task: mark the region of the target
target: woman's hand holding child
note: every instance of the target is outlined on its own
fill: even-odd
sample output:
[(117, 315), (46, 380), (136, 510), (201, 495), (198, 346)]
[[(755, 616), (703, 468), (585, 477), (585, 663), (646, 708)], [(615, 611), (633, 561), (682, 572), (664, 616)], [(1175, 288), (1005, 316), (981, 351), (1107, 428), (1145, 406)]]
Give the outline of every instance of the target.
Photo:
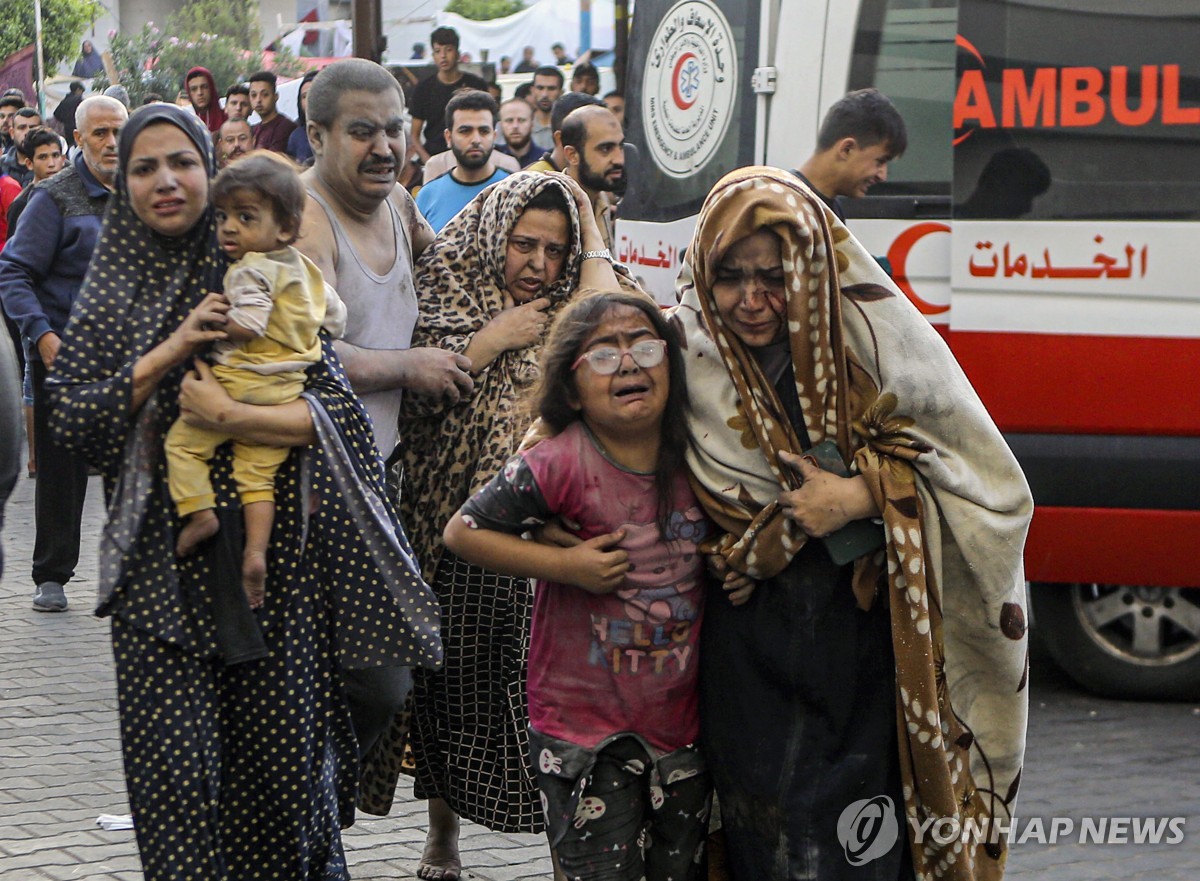
[(187, 316), (174, 332), (168, 337), (167, 343), (172, 347), (175, 363), (183, 363), (189, 358), (199, 353), (213, 342), (227, 339), (227, 334), (224, 328), (230, 306), (224, 295), (218, 292), (210, 292), (204, 298)]
[(217, 430), (227, 424), (230, 408), (237, 403), (215, 377), (210, 366), (200, 358), (194, 358), (193, 370), (187, 372), (181, 382), (179, 400), (182, 419), (189, 425)]

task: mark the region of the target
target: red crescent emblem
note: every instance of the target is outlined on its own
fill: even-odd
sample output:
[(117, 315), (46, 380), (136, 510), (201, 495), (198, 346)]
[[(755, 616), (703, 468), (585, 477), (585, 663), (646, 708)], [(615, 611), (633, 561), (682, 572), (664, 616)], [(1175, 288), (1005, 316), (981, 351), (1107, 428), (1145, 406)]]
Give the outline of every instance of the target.
[(674, 102), (681, 110), (688, 110), (696, 102), (699, 92), (698, 88), (690, 99), (684, 97), (680, 90), (680, 78), (682, 70), (688, 61), (695, 59), (695, 54), (691, 52), (685, 52), (677, 61), (672, 72), (672, 94)]
[[(955, 44), (958, 49), (964, 50), (971, 54), (979, 63), (982, 69), (987, 67), (982, 56), (976, 47), (968, 40), (960, 34), (956, 34)], [(952, 142), (952, 146), (957, 146), (968, 138), (974, 133), (975, 129), (971, 129), (961, 135), (956, 136)]]
[(956, 34), (955, 43), (957, 48), (963, 49), (971, 54), (979, 63), (981, 67), (986, 68), (986, 64), (981, 54), (975, 46), (968, 40), (960, 34)]
[(909, 253), (915, 244), (926, 235), (939, 232), (949, 233), (951, 229), (948, 224), (937, 222), (923, 222), (910, 227), (897, 236), (888, 251), (887, 258), (892, 267), (893, 279), (897, 285), (914, 304), (923, 315), (935, 315), (949, 311), (950, 305), (935, 305), (927, 302), (915, 293), (907, 276), (906, 263)]

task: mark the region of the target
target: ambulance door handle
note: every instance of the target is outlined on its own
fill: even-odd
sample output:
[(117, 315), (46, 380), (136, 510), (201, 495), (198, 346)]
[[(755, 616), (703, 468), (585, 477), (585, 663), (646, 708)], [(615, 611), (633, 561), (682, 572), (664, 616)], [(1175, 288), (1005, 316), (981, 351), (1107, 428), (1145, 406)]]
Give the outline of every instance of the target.
[(752, 89), (755, 94), (774, 94), (777, 89), (777, 68), (773, 66), (757, 67), (753, 72), (751, 81)]

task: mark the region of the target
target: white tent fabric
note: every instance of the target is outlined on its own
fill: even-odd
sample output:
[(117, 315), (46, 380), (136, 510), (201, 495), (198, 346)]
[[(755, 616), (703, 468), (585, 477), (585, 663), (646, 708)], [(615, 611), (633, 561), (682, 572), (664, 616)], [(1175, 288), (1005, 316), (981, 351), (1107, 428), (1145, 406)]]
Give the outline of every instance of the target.
[[(334, 25), (331, 57), (349, 57), (352, 53), (352, 31), (349, 21), (336, 21)], [(289, 49), (297, 56), (301, 56), (302, 43), (308, 29), (301, 27), (276, 41), (281, 45)]]
[[(580, 43), (580, 0), (537, 0), (515, 15), (484, 22), (472, 21), (444, 11), (445, 0), (427, 0), (423, 2), (400, 2), (383, 0), (384, 31), (388, 39), (388, 61), (408, 61), (413, 42), (422, 42), (428, 47), (430, 35), (435, 26), (451, 26), (459, 32), (462, 52), (470, 52), (472, 60), (481, 62), (483, 50), (488, 50), (488, 61), (497, 62), (502, 55), (511, 56), (514, 66), (520, 61), (523, 46), (534, 46), (536, 59), (545, 64), (553, 63), (551, 44), (562, 42), (571, 57), (575, 57)], [(610, 50), (615, 44), (613, 0), (591, 0), (591, 47)]]

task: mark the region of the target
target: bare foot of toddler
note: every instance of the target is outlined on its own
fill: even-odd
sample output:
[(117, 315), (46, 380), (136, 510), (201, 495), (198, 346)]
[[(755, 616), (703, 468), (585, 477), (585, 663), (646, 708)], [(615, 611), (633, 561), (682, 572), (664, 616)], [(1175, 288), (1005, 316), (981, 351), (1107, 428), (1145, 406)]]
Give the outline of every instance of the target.
[(251, 609), (259, 609), (263, 604), (265, 596), (265, 580), (267, 569), (266, 557), (263, 552), (247, 550), (244, 554), (242, 572), (244, 589)]
[(177, 539), (176, 553), (178, 557), (185, 557), (194, 552), (200, 544), (217, 533), (219, 529), (219, 522), (213, 510), (209, 509), (196, 512), (189, 516)]

